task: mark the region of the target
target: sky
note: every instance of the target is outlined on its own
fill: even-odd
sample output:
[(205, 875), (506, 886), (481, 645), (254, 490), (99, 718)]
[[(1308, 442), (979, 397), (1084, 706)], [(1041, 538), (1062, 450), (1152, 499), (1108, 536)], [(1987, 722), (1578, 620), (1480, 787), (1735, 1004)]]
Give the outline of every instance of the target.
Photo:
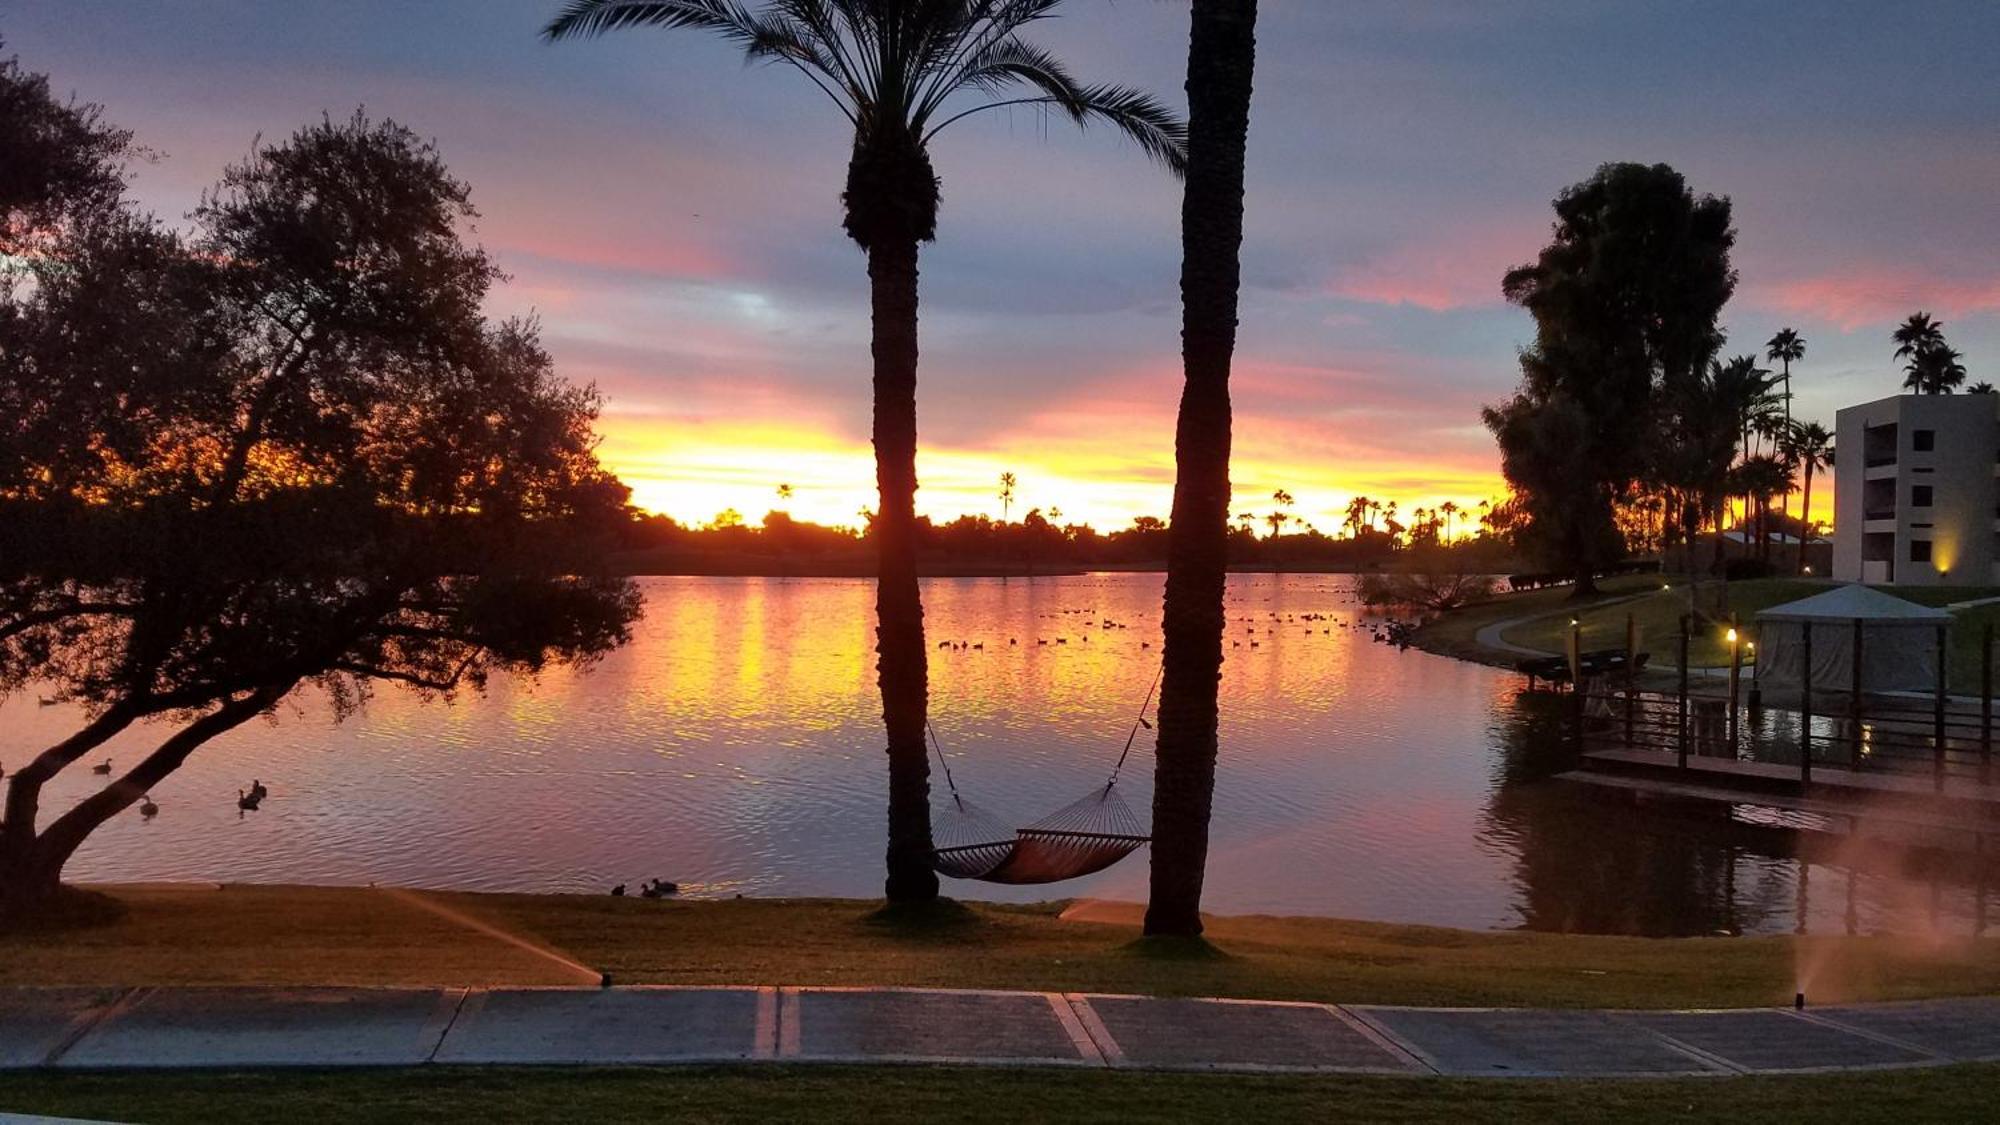
[[(1938, 315), (1976, 380), (2000, 381), (2000, 8), (1989, 0), (1645, 0), (1263, 0), (1250, 141), (1233, 461), (1237, 511), (1267, 512), (1281, 487), (1298, 499), (1292, 515), (1331, 533), (1355, 493), (1413, 508), (1502, 496), (1497, 454), (1477, 411), (1511, 392), (1531, 322), (1500, 298), (1500, 277), (1547, 241), (1552, 196), (1608, 161), (1666, 162), (1735, 206), (1741, 286), (1724, 315), (1730, 354), (1754, 350), (1785, 325), (1807, 336), (1808, 357), (1794, 369), (1795, 412), (1830, 423), (1836, 408), (1896, 392), (1889, 331), (1912, 310)], [(866, 265), (839, 228), (848, 137), (844, 119), (794, 71), (744, 63), (729, 45), (694, 32), (644, 30), (549, 46), (536, 37), (557, 0), (443, 0), (284, 5), (246, 0), (16, 0), (0, 10), (5, 49), (137, 134), (159, 157), (141, 169), (134, 191), (163, 218), (183, 217), (227, 163), (313, 119), (362, 107), (433, 138), (482, 211), (475, 235), (509, 274), (490, 311), (536, 314), (561, 371), (604, 392), (603, 455), (643, 507), (699, 523), (730, 507), (756, 521), (790, 483), (796, 517), (851, 524), (872, 501)], [(919, 511), (999, 515), (998, 474), (1019, 477), (1013, 516), (1035, 507), (1111, 528), (1170, 507), (1178, 364), (1179, 185), (1124, 140), (1021, 111), (996, 111), (953, 125), (933, 149), (944, 197), (938, 240), (922, 256)], [(1074, 0), (1030, 33), (1087, 80), (1134, 84), (1183, 105), (1187, 6), (1151, 0)]]

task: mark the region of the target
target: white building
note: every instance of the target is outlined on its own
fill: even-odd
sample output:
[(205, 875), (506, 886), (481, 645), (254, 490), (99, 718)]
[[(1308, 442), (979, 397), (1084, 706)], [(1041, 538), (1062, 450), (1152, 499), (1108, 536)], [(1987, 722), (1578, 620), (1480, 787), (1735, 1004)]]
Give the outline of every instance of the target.
[(1841, 580), (1916, 585), (1983, 585), (2000, 580), (2000, 551), (1995, 551), (2000, 524), (2000, 395), (1900, 395), (1838, 411), (1836, 425), (1834, 577)]

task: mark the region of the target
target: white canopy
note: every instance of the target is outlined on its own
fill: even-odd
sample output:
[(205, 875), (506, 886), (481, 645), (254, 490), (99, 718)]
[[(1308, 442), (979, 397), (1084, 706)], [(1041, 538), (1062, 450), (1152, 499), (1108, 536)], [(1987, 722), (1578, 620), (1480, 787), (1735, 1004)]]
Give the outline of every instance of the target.
[(1803, 683), (1807, 627), (1811, 627), (1811, 683), (1815, 690), (1848, 692), (1854, 690), (1858, 641), (1862, 691), (1934, 691), (1939, 672), (1940, 631), (1948, 629), (1953, 616), (1946, 610), (1919, 605), (1859, 584), (1850, 584), (1757, 613), (1760, 628), (1759, 679), (1777, 686), (1796, 686)]

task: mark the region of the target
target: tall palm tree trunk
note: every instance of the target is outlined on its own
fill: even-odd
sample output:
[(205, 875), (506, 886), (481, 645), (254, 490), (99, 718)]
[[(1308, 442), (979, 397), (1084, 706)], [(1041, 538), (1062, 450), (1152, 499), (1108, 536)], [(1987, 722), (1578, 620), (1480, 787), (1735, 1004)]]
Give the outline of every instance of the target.
[(1809, 459), (1804, 468), (1801, 514), (1801, 524), (1796, 563), (1795, 573), (1802, 575), (1805, 571), (1807, 546), (1811, 526), (1809, 517), (1813, 477), (1813, 465)]
[(1236, 334), (1243, 214), (1243, 182), (1255, 48), (1256, 0), (1193, 0), (1187, 88), (1190, 109), (1188, 160), (1182, 219), (1184, 257), (1182, 278), (1184, 386), (1176, 432), (1177, 467), (1163, 617), (1164, 669), (1158, 724), (1151, 880), (1144, 930), (1151, 935), (1198, 936), (1217, 751), (1230, 483), (1231, 408), (1228, 384)]
[(928, 761), (924, 734), (927, 714), (927, 665), (916, 563), (914, 498), (916, 489), (916, 381), (918, 361), (918, 243), (914, 238), (877, 241), (868, 251), (873, 331), (873, 431), (880, 509), (873, 526), (878, 556), (878, 673), (888, 745), (889, 797), (886, 896), (893, 903), (935, 899), (939, 886), (932, 867)]

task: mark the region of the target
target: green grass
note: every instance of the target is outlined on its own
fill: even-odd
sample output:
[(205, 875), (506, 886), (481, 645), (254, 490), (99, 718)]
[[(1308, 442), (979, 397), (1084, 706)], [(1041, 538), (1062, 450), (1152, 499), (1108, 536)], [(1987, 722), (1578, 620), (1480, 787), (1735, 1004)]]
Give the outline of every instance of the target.
[[(1561, 653), (1572, 616), (1582, 624), (1585, 649), (1623, 647), (1627, 614), (1642, 628), (1642, 643), (1660, 663), (1673, 663), (1681, 615), (1690, 612), (1686, 585), (1670, 578), (1649, 580), (1649, 584), (1670, 583), (1672, 587), (1635, 600), (1609, 605), (1593, 603), (1574, 608), (1559, 604), (1549, 605), (1547, 615), (1502, 632), (1508, 642), (1553, 653)], [(1761, 579), (1736, 582), (1702, 583), (1702, 606), (1716, 620), (1733, 613), (1741, 624), (1742, 640), (1754, 643), (1757, 637), (1756, 612), (1829, 589), (1829, 583), (1804, 579)], [(1981, 647), (1987, 625), (2000, 629), (2000, 603), (1958, 612), (1951, 635), (1947, 677), (1952, 691), (1973, 694), (1981, 689)], [(1883, 591), (1918, 604), (1938, 606), (2000, 595), (2000, 587), (1882, 587)], [(1690, 664), (1696, 667), (1725, 667), (1731, 658), (1723, 626), (1707, 626), (1691, 635)], [(2000, 659), (1996, 660), (1996, 678), (2000, 678)], [(1746, 664), (1754, 663), (1754, 657), (1746, 654)]]
[(1659, 586), (1660, 578), (1650, 575), (1632, 575), (1607, 579), (1600, 583), (1600, 594), (1594, 598), (1577, 601), (1569, 587), (1503, 594), (1484, 602), (1450, 611), (1425, 622), (1415, 633), (1413, 643), (1427, 651), (1473, 661), (1512, 665), (1516, 656), (1483, 647), (1476, 642), (1476, 632), (1489, 625), (1511, 619), (1581, 608)]
[[(1649, 576), (1650, 593), (1635, 600), (1539, 618), (1502, 632), (1508, 642), (1554, 653), (1562, 652), (1572, 616), (1582, 624), (1584, 648), (1623, 648), (1627, 616), (1632, 617), (1642, 630), (1642, 645), (1662, 663), (1674, 663), (1681, 617), (1690, 613), (1689, 588), (1674, 577)], [(1797, 579), (1762, 579), (1729, 583), (1707, 582), (1701, 583), (1701, 605), (1712, 618), (1722, 619), (1733, 613), (1742, 624), (1742, 639), (1755, 640), (1754, 617), (1758, 611), (1827, 590), (1828, 583)], [(1690, 665), (1697, 667), (1723, 666), (1729, 662), (1729, 650), (1723, 626), (1697, 627), (1690, 639)]]
[(1589, 1123), (1612, 1121), (1625, 1125), (1727, 1120), (1734, 1125), (1788, 1125), (1803, 1121), (1910, 1124), (1988, 1120), (2000, 1081), (2000, 1066), (1974, 1065), (1921, 1070), (1787, 1077), (1623, 1081), (1433, 1080), (882, 1067), (765, 1067), (738, 1069), (494, 1069), (472, 1068), (330, 1072), (23, 1074), (0, 1076), (0, 1111), (192, 1125), (476, 1121), (498, 1125), (545, 1122), (813, 1122), (817, 1125), (879, 1125), (892, 1120), (1004, 1125), (1174, 1121), (1326, 1122)]
[(0, 936), (0, 985), (319, 984), (440, 986), (585, 983), (584, 975), (492, 936), (503, 932), (629, 983), (883, 985), (1085, 991), (1432, 1005), (1587, 1007), (1755, 1006), (1785, 1002), (1801, 958), (1822, 962), (1815, 999), (1879, 999), (2000, 992), (2000, 939), (1969, 940), (1934, 948), (1892, 937), (1635, 938), (1458, 930), (1317, 918), (1219, 917), (1210, 920), (1211, 950), (1137, 940), (1136, 910), (1109, 908), (1064, 920), (1059, 907), (945, 903), (915, 916), (883, 918), (876, 903), (848, 900), (651, 901), (605, 896), (438, 894), (424, 896), (464, 916), (464, 923), (439, 917), (389, 893), (364, 889), (235, 886), (223, 891), (152, 887), (114, 891), (127, 913), (116, 923), (61, 933)]

